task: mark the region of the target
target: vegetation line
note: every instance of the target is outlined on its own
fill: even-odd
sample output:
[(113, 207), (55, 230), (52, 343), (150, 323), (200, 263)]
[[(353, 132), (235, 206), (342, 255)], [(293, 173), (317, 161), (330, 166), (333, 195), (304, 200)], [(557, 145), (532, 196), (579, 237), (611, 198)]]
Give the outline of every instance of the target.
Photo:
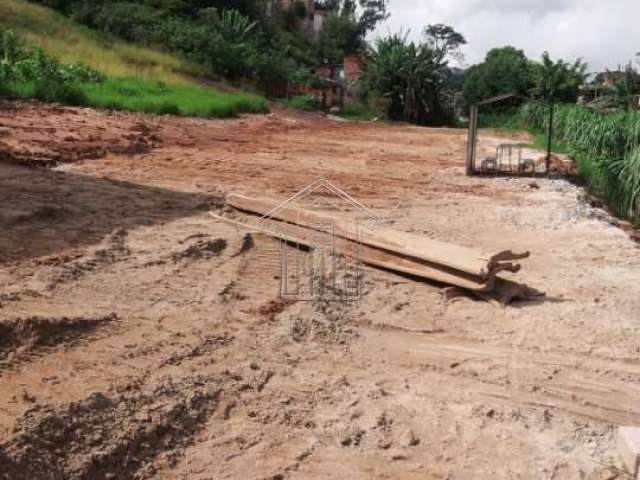
[[(554, 151), (571, 154), (576, 160), (579, 175), (585, 180), (590, 193), (606, 200), (613, 212), (620, 217), (628, 219), (636, 225), (640, 225), (640, 112), (597, 113), (581, 106), (565, 104), (556, 106), (554, 122)], [(511, 114), (493, 115), (485, 116), (482, 124), (511, 131), (523, 129), (534, 133), (534, 144), (538, 147), (546, 148), (545, 132), (548, 132), (549, 123), (548, 107), (542, 103), (531, 102), (524, 105)]]
[(186, 116), (225, 118), (242, 113), (258, 113), (268, 111), (268, 105), (265, 99), (256, 95), (222, 93), (191, 84), (169, 84), (140, 77), (134, 78), (115, 78), (109, 77), (81, 63), (65, 64), (50, 56), (41, 49), (30, 49), (10, 30), (0, 31), (0, 50), (2, 57), (0, 64), (0, 95), (21, 98), (34, 98), (48, 102), (57, 102), (69, 105), (84, 106), (118, 110), (136, 111), (158, 114), (170, 114)]

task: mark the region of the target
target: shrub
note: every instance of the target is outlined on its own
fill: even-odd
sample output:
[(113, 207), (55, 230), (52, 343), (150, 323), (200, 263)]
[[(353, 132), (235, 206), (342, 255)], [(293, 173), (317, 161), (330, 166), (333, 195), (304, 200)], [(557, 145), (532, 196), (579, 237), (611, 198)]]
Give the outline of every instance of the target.
[(339, 115), (344, 118), (356, 121), (370, 121), (376, 118), (384, 118), (384, 110), (377, 110), (370, 105), (358, 103), (356, 104), (346, 105)]
[(54, 80), (44, 79), (39, 81), (35, 84), (34, 95), (38, 100), (45, 102), (59, 102), (67, 105), (80, 106), (88, 104), (88, 98), (77, 84), (62, 82), (57, 82)]
[(90, 25), (103, 31), (103, 32), (115, 35), (130, 41), (138, 41), (149, 43), (153, 40), (158, 27), (162, 20), (162, 14), (157, 10), (148, 6), (130, 2), (109, 2), (96, 8), (96, 6), (90, 6), (92, 14), (85, 11), (80, 12), (81, 16), (76, 19), (82, 19)]
[(7, 69), (4, 64), (0, 63), (0, 96), (2, 96), (6, 95), (7, 91), (7, 82), (8, 76)]
[(63, 65), (54, 58), (49, 56), (41, 49), (29, 50), (13, 32), (6, 30), (0, 33), (0, 48), (2, 52), (2, 59), (0, 63), (0, 91), (5, 94), (13, 93), (19, 96), (33, 97), (46, 102), (58, 102), (71, 105), (84, 105), (89, 101), (79, 85), (82, 82), (97, 82), (102, 80), (103, 76), (94, 70), (82, 64)]
[(302, 96), (298, 96), (291, 98), (287, 103), (287, 107), (300, 110), (311, 111), (318, 110), (321, 106), (319, 100), (315, 96), (311, 95), (303, 95)]
[(0, 33), (0, 52), (1, 56), (0, 61), (6, 65), (10, 65), (27, 55), (26, 49), (23, 43), (12, 30), (2, 30)]
[(290, 80), (291, 73), (295, 70), (296, 66), (294, 61), (290, 58), (286, 57), (277, 51), (267, 53), (255, 52), (250, 61), (260, 85), (267, 93), (271, 93), (288, 80)]
[(255, 70), (249, 60), (256, 55), (256, 23), (236, 10), (230, 9), (219, 11), (212, 7), (200, 9), (195, 17), (191, 18), (176, 15), (164, 10), (144, 4), (124, 1), (118, 1), (95, 5), (86, 4), (77, 8), (74, 15), (75, 19), (101, 31), (127, 40), (140, 42), (150, 45), (163, 45), (180, 54), (191, 61), (204, 66), (212, 73), (232, 79), (254, 76)]
[(68, 80), (85, 83), (99, 83), (105, 80), (106, 76), (100, 72), (82, 63), (74, 63), (70, 64), (60, 64), (60, 74)]

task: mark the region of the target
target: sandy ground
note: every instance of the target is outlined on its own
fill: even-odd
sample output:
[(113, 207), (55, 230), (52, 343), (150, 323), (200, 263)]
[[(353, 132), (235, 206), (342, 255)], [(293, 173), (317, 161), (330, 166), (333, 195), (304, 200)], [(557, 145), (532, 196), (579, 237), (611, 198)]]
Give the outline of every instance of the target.
[[(638, 246), (601, 211), (583, 203), (581, 189), (564, 180), (467, 178), (464, 174), (465, 131), (394, 125), (336, 122), (317, 115), (284, 112), (225, 121), (213, 121), (115, 114), (28, 104), (3, 104), (0, 108), (0, 392), (0, 479), (111, 479), (130, 478), (203, 479), (623, 479), (615, 445), (616, 425), (640, 425), (640, 260)], [(517, 278), (547, 293), (547, 297), (502, 308), (468, 298), (446, 302), (440, 286), (366, 267), (364, 296), (356, 304), (280, 300), (277, 258), (270, 256), (274, 241), (258, 235), (249, 246), (243, 230), (213, 220), (207, 212), (224, 208), (224, 195), (231, 191), (283, 200), (319, 177), (325, 177), (402, 230), (492, 252), (507, 248), (532, 251)], [(483, 155), (502, 140), (483, 136)]]

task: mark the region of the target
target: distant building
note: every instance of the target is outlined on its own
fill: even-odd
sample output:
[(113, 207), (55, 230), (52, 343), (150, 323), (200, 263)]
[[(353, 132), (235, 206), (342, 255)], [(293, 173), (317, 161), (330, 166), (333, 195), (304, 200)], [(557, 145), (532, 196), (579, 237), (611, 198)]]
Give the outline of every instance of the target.
[(601, 98), (607, 91), (611, 87), (622, 77), (623, 72), (619, 70), (617, 71), (607, 71), (589, 74), (589, 79), (581, 86), (577, 103), (581, 105), (586, 105)]
[(321, 103), (326, 107), (342, 107), (346, 104), (355, 102), (354, 87), (362, 75), (362, 67), (363, 59), (356, 55), (346, 55), (341, 64), (325, 64), (316, 66), (312, 69), (316, 75), (326, 82), (327, 88), (317, 92), (321, 98)]
[(616, 71), (609, 71), (598, 73), (595, 76), (594, 80), (595, 86), (603, 88), (608, 88), (612, 86), (617, 82), (624, 79), (625, 72), (620, 69)]
[[(344, 57), (342, 63), (317, 65), (311, 69), (314, 74), (322, 80), (325, 86), (321, 88), (313, 88), (297, 84), (282, 85), (273, 91), (276, 96), (282, 95), (288, 97), (308, 94), (316, 96), (325, 107), (343, 106), (353, 101), (355, 97), (353, 92), (355, 83), (359, 80), (362, 72), (362, 59), (356, 55), (349, 55)], [(313, 0), (268, 0), (266, 4), (266, 16), (271, 17), (287, 12), (292, 12), (297, 19), (297, 29), (311, 39), (316, 39), (322, 30), (326, 19), (336, 12), (332, 9), (323, 7), (321, 3)]]
[(266, 14), (269, 18), (273, 16), (278, 12), (293, 11), (294, 15), (299, 16), (298, 29), (311, 38), (316, 38), (322, 30), (325, 21), (327, 17), (334, 13), (332, 9), (324, 8), (319, 3), (314, 0), (268, 0), (266, 4)]
[(318, 77), (323, 85), (314, 87), (293, 83), (282, 85), (271, 92), (275, 97), (292, 97), (302, 95), (311, 95), (317, 98), (324, 108), (342, 107), (346, 104), (354, 103), (357, 99), (356, 91), (358, 87), (358, 81), (362, 75), (362, 59), (356, 55), (349, 55), (344, 58), (342, 63), (336, 64), (321, 64), (311, 68), (312, 73)]

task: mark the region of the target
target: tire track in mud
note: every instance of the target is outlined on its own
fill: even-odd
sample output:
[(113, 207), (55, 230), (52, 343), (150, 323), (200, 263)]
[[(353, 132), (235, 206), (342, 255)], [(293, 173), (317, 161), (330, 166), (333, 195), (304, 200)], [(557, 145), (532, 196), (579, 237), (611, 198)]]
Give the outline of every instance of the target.
[(57, 285), (79, 280), (84, 276), (104, 269), (118, 262), (124, 261), (130, 253), (127, 243), (128, 232), (122, 228), (117, 228), (103, 240), (102, 246), (96, 249), (94, 253), (86, 256), (81, 256), (77, 259), (61, 265), (61, 270), (50, 283), (48, 287), (49, 291), (55, 289)]
[[(376, 351), (383, 356), (389, 369), (389, 364), (420, 371), (443, 378), (456, 377), (456, 382), (467, 386), (459, 389), (467, 395), (478, 397), (491, 397), (518, 404), (542, 406), (563, 411), (579, 416), (614, 424), (640, 424), (640, 389), (636, 383), (640, 375), (640, 363), (631, 363), (625, 360), (608, 359), (565, 353), (526, 351), (439, 336), (435, 339), (425, 335), (407, 334), (390, 330), (382, 334), (371, 328), (363, 338), (369, 353)], [(611, 378), (607, 372), (623, 373), (630, 381)], [(452, 393), (445, 388), (440, 392), (446, 396)], [(429, 393), (438, 397), (438, 390)]]

